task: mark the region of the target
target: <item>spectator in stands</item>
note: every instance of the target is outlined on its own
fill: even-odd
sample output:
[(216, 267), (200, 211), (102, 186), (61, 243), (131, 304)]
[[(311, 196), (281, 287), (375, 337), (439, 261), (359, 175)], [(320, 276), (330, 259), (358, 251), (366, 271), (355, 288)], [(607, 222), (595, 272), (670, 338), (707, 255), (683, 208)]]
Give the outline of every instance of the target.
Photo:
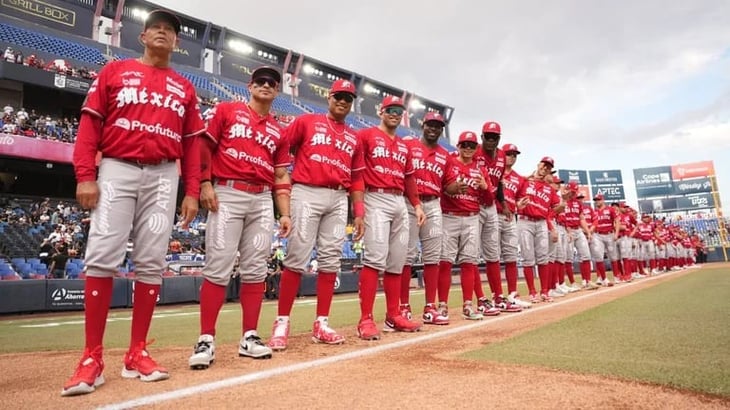
[(69, 257), (65, 243), (66, 242), (60, 241), (55, 244), (53, 257), (52, 255), (51, 260), (51, 264), (49, 270), (51, 278), (55, 278), (60, 279), (65, 277), (65, 268)]
[(40, 246), (39, 253), (39, 260), (47, 266), (50, 266), (51, 261), (53, 254), (54, 249), (53, 245), (49, 239), (50, 238), (44, 238)]
[(15, 63), (15, 55), (13, 50), (12, 47), (8, 46), (5, 51), (4, 54), (3, 59), (7, 62)]
[(282, 265), (281, 261), (276, 260), (273, 254), (269, 258), (267, 262), (267, 267), (266, 290), (265, 295), (266, 299), (278, 299), (279, 285), (281, 275)]

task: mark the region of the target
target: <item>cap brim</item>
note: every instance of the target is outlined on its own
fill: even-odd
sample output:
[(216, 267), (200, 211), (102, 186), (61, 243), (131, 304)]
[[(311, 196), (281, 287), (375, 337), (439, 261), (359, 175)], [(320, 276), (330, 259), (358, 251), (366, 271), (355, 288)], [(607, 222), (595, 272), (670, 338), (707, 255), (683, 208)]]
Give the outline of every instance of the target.
[(147, 15), (144, 26), (145, 30), (153, 23), (159, 21), (165, 21), (171, 24), (174, 28), (175, 32), (179, 34), (181, 26), (181, 22), (179, 18), (174, 14), (168, 11), (164, 10), (154, 10)]
[(277, 70), (273, 68), (269, 67), (259, 67), (252, 73), (251, 80), (261, 77), (269, 77), (273, 79), (278, 83), (281, 83), (282, 78), (281, 77), (281, 73)]

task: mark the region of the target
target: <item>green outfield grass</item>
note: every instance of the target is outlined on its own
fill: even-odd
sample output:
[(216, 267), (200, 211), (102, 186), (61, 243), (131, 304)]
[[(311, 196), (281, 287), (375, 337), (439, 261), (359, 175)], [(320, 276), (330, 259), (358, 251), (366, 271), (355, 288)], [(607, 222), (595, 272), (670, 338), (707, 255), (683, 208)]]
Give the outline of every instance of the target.
[(730, 397), (730, 273), (727, 268), (704, 268), (696, 272), (597, 307), (561, 321), (463, 355), (469, 359), (483, 360), (541, 366), (577, 372), (600, 374), (627, 379), (654, 383)]

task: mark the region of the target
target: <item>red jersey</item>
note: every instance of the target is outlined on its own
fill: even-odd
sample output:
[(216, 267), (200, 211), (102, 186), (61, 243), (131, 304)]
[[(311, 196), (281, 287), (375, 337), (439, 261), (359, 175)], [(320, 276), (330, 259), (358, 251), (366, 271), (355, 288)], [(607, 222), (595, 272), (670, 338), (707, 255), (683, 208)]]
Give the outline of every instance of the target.
[(648, 223), (640, 222), (637, 226), (637, 236), (640, 240), (645, 241), (651, 241), (654, 237), (655, 226), (653, 222)]
[(622, 236), (629, 236), (633, 230), (634, 225), (632, 224), (630, 214), (622, 213), (618, 215), (620, 226), (619, 234)]
[(406, 144), (399, 136), (390, 137), (376, 126), (358, 131), (358, 143), (362, 145), (362, 150), (358, 151), (362, 154), (365, 167), (362, 173), (364, 183), (366, 188), (378, 188), (399, 190), (403, 191), (405, 187), (405, 176), (413, 174), (414, 170), (410, 153)]
[(594, 213), (593, 209), (589, 206), (582, 205), (582, 210), (581, 212), (584, 218), (584, 219), (589, 227), (593, 224), (594, 217)]
[(253, 185), (273, 185), (275, 168), (288, 166), (290, 162), (289, 147), (288, 141), (282, 136), (282, 130), (273, 115), (261, 116), (249, 107), (246, 103), (237, 101), (219, 103), (209, 114), (207, 135), (218, 145), (211, 160), (211, 176), (220, 179), (241, 180)]
[(581, 227), (580, 218), (583, 212), (583, 206), (582, 201), (574, 199), (566, 201), (566, 206), (562, 214), (565, 222), (565, 226), (572, 229), (577, 229)]
[(561, 200), (556, 190), (550, 185), (540, 180), (530, 179), (524, 179), (518, 189), (516, 197), (517, 201), (525, 197), (529, 199), (528, 203), (522, 210), (518, 211), (520, 215), (538, 219), (547, 219), (551, 211), (554, 206), (560, 204)]
[(593, 224), (595, 228), (595, 232), (602, 234), (606, 234), (615, 232), (614, 223), (617, 217), (615, 209), (613, 207), (605, 206), (604, 207), (595, 209)]
[(479, 175), (485, 176), (483, 170), (485, 170), (473, 161), (469, 164), (465, 164), (457, 159), (452, 162), (447, 173), (447, 185), (459, 180), (466, 183), (467, 187), (466, 192), (453, 195), (446, 194), (441, 197), (441, 208), (444, 213), (453, 212), (471, 212), (478, 213), (480, 208), (480, 198), (482, 190), (478, 188)]
[(352, 170), (363, 170), (362, 155), (356, 155), (356, 151), (360, 149), (355, 130), (343, 123), (339, 123), (330, 118), (325, 114), (305, 114), (295, 119), (284, 131), (285, 138), (291, 148), (295, 150), (295, 165), (291, 176), (294, 183), (298, 183), (323, 187), (336, 187), (341, 186), (345, 189), (350, 188)]
[(486, 206), (490, 206), (494, 204), (496, 197), (496, 191), (500, 181), (501, 181), (505, 170), (506, 158), (505, 154), (501, 149), (497, 148), (494, 157), (487, 155), (480, 146), (474, 156), (474, 161), (478, 163), (480, 167), (485, 167), (488, 175), (489, 175), (492, 189), (483, 191), (481, 200), (482, 205)]
[(431, 149), (417, 139), (404, 139), (409, 149), (412, 159), (412, 165), (419, 195), (440, 196), (446, 184), (446, 172), (449, 166), (450, 162), (454, 160), (444, 148), (438, 145), (433, 149)]
[(143, 64), (135, 59), (109, 62), (91, 85), (81, 111), (101, 119), (103, 123), (101, 135), (96, 136), (80, 133), (74, 148), (74, 164), (78, 183), (96, 180), (96, 156), (98, 150), (105, 157), (152, 164), (185, 158), (181, 167), (186, 189), (199, 190), (199, 181), (194, 181), (189, 178), (199, 179), (199, 159), (192, 168), (184, 163), (196, 160), (184, 155), (183, 140), (204, 132), (205, 125), (200, 114), (195, 89), (189, 81), (170, 68), (159, 68)]
[[(511, 213), (516, 213), (516, 197), (518, 189), (525, 177), (523, 177), (513, 170), (504, 173), (502, 179), (504, 199)], [(502, 213), (502, 204), (498, 202), (497, 207), (498, 212)]]

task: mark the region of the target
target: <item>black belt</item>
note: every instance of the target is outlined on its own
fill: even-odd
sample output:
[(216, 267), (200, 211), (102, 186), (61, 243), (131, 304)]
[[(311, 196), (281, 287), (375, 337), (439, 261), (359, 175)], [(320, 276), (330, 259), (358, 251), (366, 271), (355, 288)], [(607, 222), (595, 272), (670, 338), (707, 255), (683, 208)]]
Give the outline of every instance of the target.
[(423, 202), (431, 201), (432, 200), (436, 200), (440, 198), (438, 195), (419, 195), (419, 199)]
[(175, 161), (175, 160), (166, 159), (152, 160), (125, 159), (115, 158), (119, 161), (127, 163), (136, 166), (140, 168), (144, 168), (146, 166), (155, 166)]

